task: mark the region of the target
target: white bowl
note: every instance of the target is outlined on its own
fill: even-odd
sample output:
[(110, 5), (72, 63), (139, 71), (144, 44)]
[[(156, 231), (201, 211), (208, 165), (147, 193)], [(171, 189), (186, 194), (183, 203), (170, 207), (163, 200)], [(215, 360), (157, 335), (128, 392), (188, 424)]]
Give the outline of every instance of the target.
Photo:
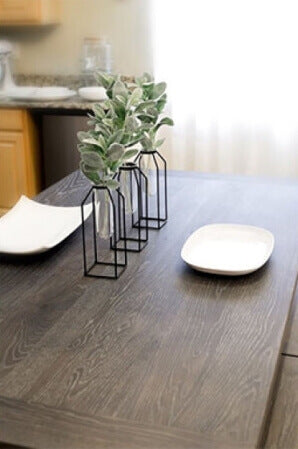
[(79, 89), (78, 92), (81, 97), (87, 100), (92, 101), (102, 101), (107, 99), (106, 90), (104, 87), (100, 87), (95, 86), (91, 87), (84, 87)]
[(182, 249), (181, 255), (183, 260), (189, 265), (196, 270), (209, 273), (234, 276), (248, 274), (262, 267), (268, 260), (272, 253), (274, 245), (274, 238), (271, 232), (262, 228), (236, 224), (212, 224), (200, 228), (193, 233), (187, 240)]

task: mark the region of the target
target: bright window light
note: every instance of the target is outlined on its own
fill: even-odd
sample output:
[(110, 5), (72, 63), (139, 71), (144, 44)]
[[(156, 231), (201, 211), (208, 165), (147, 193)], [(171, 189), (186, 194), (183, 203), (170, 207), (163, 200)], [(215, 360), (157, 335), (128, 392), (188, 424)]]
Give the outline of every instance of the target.
[[(297, 54), (298, 32), (297, 22), (298, 2), (290, 0), (153, 0), (153, 11), (152, 22), (154, 41), (154, 58), (155, 74), (158, 79), (164, 79), (168, 81), (171, 113), (176, 123), (172, 144), (178, 142), (183, 153), (174, 158), (182, 168), (194, 168), (206, 171), (237, 171), (246, 173), (292, 175), (297, 174), (298, 116), (298, 59)], [(240, 165), (232, 159), (234, 154), (239, 159), (239, 153), (245, 159)]]

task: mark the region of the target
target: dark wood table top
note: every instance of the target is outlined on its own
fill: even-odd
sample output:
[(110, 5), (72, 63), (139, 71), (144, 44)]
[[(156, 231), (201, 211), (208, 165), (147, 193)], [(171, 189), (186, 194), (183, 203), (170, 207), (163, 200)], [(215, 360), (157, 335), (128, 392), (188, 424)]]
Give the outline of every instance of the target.
[[(24, 258), (0, 256), (0, 441), (37, 448), (79, 449), (92, 448), (255, 448), (262, 442), (297, 273), (297, 220), (298, 188), (296, 183), (236, 177), (206, 176), (173, 172), (169, 180), (170, 220), (162, 230), (150, 232), (150, 243), (142, 253), (130, 255), (129, 267), (118, 281), (90, 279), (82, 277), (81, 235), (79, 230), (58, 247), (43, 255)], [(266, 266), (251, 275), (234, 278), (201, 274), (188, 268), (180, 258), (180, 250), (187, 236), (200, 226), (217, 222), (242, 223), (266, 227), (273, 232), (276, 240), (274, 252)], [(38, 196), (41, 202), (57, 205), (78, 205), (88, 187), (87, 182), (77, 172)]]
[(288, 332), (285, 338), (285, 344), (283, 350), (284, 355), (287, 355), (297, 357), (297, 364), (298, 362), (298, 286), (296, 283), (296, 288), (293, 301), (291, 313), (289, 320)]
[(271, 417), (267, 440), (265, 445), (265, 449), (298, 449), (298, 360), (294, 357), (284, 356), (281, 365), (281, 372), (279, 384), (274, 403)]

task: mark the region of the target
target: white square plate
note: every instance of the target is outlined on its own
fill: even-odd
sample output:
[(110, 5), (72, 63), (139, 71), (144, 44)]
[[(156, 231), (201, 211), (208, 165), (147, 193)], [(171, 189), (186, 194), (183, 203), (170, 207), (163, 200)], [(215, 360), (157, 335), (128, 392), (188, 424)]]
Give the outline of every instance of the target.
[[(58, 244), (66, 238), (81, 225), (81, 207), (60, 207), (44, 205), (31, 200), (25, 196), (22, 196), (16, 205), (5, 215), (0, 220), (0, 253), (19, 254), (21, 255), (39, 253), (44, 252)], [(92, 208), (92, 204), (85, 205), (85, 220), (90, 215)]]
[(262, 267), (268, 260), (272, 253), (274, 245), (274, 237), (272, 233), (265, 229), (252, 226), (233, 224), (213, 224), (202, 227), (197, 230), (188, 238), (183, 247), (181, 253), (182, 259), (189, 265), (196, 270), (209, 273), (234, 276), (248, 274)]

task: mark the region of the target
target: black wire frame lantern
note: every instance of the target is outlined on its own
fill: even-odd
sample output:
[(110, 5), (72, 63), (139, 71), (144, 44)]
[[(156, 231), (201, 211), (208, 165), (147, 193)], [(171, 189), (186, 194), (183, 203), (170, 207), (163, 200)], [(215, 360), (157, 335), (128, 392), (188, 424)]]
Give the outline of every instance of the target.
[[(125, 212), (130, 215), (129, 224), (126, 219), (126, 233), (123, 232), (123, 228), (119, 227), (118, 242), (125, 242), (126, 246), (127, 252), (141, 252), (147, 245), (149, 236), (148, 217), (148, 179), (136, 163), (129, 162), (124, 164), (120, 167), (116, 178), (120, 185), (120, 191), (121, 189), (121, 181), (123, 178), (124, 174), (128, 173), (128, 192), (130, 205), (132, 209), (129, 211), (127, 206)], [(126, 201), (128, 200), (122, 188), (122, 193)], [(120, 207), (118, 207), (118, 215), (120, 212)], [(134, 210), (134, 205), (136, 205), (136, 210)]]
[[(126, 268), (127, 264), (127, 259), (126, 240), (123, 245), (120, 250), (117, 238), (120, 226), (123, 230), (124, 236), (126, 236), (125, 198), (118, 189), (113, 192), (107, 187), (93, 185), (81, 203), (82, 235), (83, 257), (83, 262), (84, 276), (93, 278), (114, 279), (118, 279)], [(111, 253), (111, 261), (99, 258), (97, 229), (96, 222), (96, 212), (95, 191), (103, 190), (107, 192), (109, 200), (111, 204), (112, 212), (112, 221), (113, 229), (112, 234), (109, 239), (109, 249)], [(87, 219), (85, 208), (87, 203), (90, 198), (92, 203), (92, 210), (91, 214), (92, 218), (92, 229), (87, 230)], [(87, 235), (88, 231), (92, 233), (91, 245), (93, 248), (93, 255), (91, 263), (88, 260), (88, 255), (87, 244), (88, 246)]]
[[(159, 230), (167, 223), (168, 217), (168, 207), (167, 164), (166, 159), (160, 154), (158, 150), (151, 151), (140, 151), (135, 160), (141, 170), (142, 168), (142, 161), (145, 155), (152, 158), (153, 164), (156, 170), (156, 195), (156, 199), (149, 201), (149, 213), (141, 217), (140, 221), (137, 224), (141, 226), (145, 226), (145, 220), (148, 219), (148, 229)], [(149, 193), (149, 199), (150, 197), (150, 191)], [(149, 187), (149, 180), (148, 185)]]

